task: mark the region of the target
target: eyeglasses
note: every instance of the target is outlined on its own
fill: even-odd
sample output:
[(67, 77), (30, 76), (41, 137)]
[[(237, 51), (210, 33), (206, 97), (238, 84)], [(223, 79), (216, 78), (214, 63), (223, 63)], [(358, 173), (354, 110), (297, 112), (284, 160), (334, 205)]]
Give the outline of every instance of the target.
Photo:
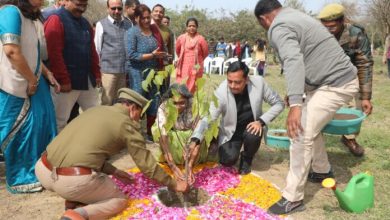
[(119, 10), (117, 11), (121, 11), (124, 9), (121, 7), (113, 7), (109, 8), (113, 11)]

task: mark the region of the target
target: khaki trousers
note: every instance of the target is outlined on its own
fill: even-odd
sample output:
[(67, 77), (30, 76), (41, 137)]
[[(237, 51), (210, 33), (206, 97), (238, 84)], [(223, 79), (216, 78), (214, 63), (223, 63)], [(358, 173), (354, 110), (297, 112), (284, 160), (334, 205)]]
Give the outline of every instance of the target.
[(53, 191), (65, 199), (71, 201), (80, 202), (86, 204), (88, 204), (82, 208), (88, 213), (89, 220), (102, 219), (107, 219), (119, 213), (127, 207), (127, 197), (120, 191), (112, 180), (105, 174), (93, 172), (91, 175), (69, 176), (56, 175), (44, 165), (40, 159), (36, 164), (35, 169), (36, 175), (44, 188), (48, 190)]
[(75, 105), (76, 101), (84, 112), (85, 111), (90, 108), (98, 105), (98, 93), (96, 89), (91, 84), (90, 80), (88, 80), (88, 90), (73, 90), (69, 92), (65, 93), (55, 93), (54, 89), (51, 89), (51, 94), (55, 108), (56, 116), (57, 128), (59, 134), (62, 130), (66, 125), (73, 107)]
[(287, 179), (287, 184), (283, 192), (283, 197), (290, 201), (301, 201), (304, 197), (304, 188), (311, 165), (316, 172), (325, 173), (330, 172), (330, 165), (324, 144), (323, 137), (321, 131), (325, 126), (333, 117), (335, 113), (341, 106), (345, 105), (352, 100), (352, 99), (359, 90), (357, 77), (356, 79), (348, 83), (341, 87), (337, 87), (323, 86), (314, 91), (306, 93), (306, 100), (302, 107), (302, 112), (301, 123), (304, 130), (297, 138), (293, 139), (290, 148), (290, 167)]
[(102, 94), (101, 101), (102, 105), (112, 105), (114, 101), (117, 97), (117, 93), (120, 88), (126, 87), (126, 74), (122, 73), (117, 73), (113, 74), (107, 73), (102, 73)]

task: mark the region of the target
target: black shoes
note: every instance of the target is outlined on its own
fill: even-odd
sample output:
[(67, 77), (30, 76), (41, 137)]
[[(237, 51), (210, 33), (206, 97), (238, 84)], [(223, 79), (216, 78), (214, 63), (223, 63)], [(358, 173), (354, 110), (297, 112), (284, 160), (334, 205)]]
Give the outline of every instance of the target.
[(278, 215), (289, 214), (293, 213), (294, 212), (306, 210), (305, 209), (302, 199), (301, 201), (291, 202), (286, 199), (283, 196), (279, 201), (271, 206), (268, 210), (270, 213)]
[(334, 175), (331, 169), (328, 173), (322, 173), (310, 172), (308, 176), (308, 180), (311, 182), (316, 183), (321, 183), (324, 179), (329, 178), (334, 178)]
[[(250, 166), (242, 165), (244, 166), (240, 166), (239, 170), (239, 174), (242, 175), (246, 175), (250, 173), (251, 173), (251, 168)], [(241, 162), (240, 163), (241, 165)]]
[(242, 175), (246, 175), (250, 173), (251, 173), (251, 166), (253, 158), (246, 157), (242, 152), (241, 155), (239, 167), (239, 174)]

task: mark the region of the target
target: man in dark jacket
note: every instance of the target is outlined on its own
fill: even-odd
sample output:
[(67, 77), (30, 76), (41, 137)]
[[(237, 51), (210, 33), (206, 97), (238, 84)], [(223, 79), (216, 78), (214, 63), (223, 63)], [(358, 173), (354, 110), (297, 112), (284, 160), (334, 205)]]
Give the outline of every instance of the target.
[[(351, 61), (358, 71), (359, 86), (360, 90), (351, 107), (355, 107), (363, 110), (365, 114), (369, 115), (371, 112), (373, 107), (370, 101), (372, 96), (373, 60), (370, 47), (370, 41), (365, 31), (361, 26), (347, 22), (344, 16), (344, 7), (340, 4), (330, 4), (325, 6), (318, 16), (324, 26), (328, 28), (329, 32), (334, 35), (345, 52), (350, 57)], [(357, 143), (356, 138), (357, 134), (351, 135), (343, 135), (341, 139), (342, 143), (347, 146), (353, 155), (360, 157), (364, 155), (364, 149), (361, 145)]]

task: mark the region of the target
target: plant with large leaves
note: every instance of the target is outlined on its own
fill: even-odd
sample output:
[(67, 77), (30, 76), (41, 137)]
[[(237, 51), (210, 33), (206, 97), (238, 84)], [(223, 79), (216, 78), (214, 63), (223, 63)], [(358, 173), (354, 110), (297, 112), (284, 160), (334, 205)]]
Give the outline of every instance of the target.
[[(211, 104), (218, 108), (218, 101), (216, 96), (205, 89), (206, 80), (210, 80), (210, 75), (206, 75), (202, 78), (197, 79), (196, 84), (196, 89), (191, 107), (192, 111), (192, 120), (184, 123), (191, 124), (191, 128), (195, 128), (198, 123), (200, 123), (200, 120), (207, 121), (208, 127), (203, 134), (206, 146), (210, 146), (211, 141), (218, 136), (220, 118), (212, 119), (209, 110)], [(142, 87), (145, 91), (149, 91), (149, 89), (152, 85), (152, 82), (157, 88), (157, 92), (166, 81), (165, 79), (173, 73), (174, 69), (173, 65), (168, 65), (163, 71), (145, 70), (149, 72), (147, 77), (142, 83)], [(166, 122), (164, 128), (166, 132), (174, 132), (177, 136), (177, 131), (173, 129), (179, 115), (178, 111), (173, 101), (175, 99), (180, 97), (178, 90), (172, 90), (173, 99), (168, 99), (165, 104)], [(188, 164), (192, 152), (189, 146), (191, 141), (190, 137), (194, 131), (193, 129), (188, 139), (184, 140), (179, 138), (176, 140), (180, 141), (180, 145), (185, 153), (185, 176), (187, 182), (190, 171)], [(153, 131), (155, 141), (161, 139), (161, 133), (160, 126), (155, 126)], [(214, 90), (217, 86), (217, 84), (211, 85)], [(160, 96), (163, 95), (158, 92), (154, 95)]]

